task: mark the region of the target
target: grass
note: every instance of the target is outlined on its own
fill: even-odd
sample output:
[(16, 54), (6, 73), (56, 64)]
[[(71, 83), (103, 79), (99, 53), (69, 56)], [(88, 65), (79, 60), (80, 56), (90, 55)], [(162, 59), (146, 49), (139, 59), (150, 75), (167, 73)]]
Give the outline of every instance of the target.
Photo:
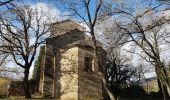
[[(26, 98), (23, 96), (9, 96), (11, 97), (6, 97), (2, 99), (13, 100), (21, 100)], [(43, 96), (38, 94), (34, 94), (36, 95), (32, 95), (32, 99), (43, 99)], [(0, 99), (1, 99), (1, 98), (0, 97)]]

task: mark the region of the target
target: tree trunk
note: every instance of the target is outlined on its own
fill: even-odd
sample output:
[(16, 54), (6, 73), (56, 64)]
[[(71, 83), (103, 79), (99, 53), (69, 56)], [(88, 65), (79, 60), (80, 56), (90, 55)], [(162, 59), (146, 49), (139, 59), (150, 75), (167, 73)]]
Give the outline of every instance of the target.
[(31, 97), (29, 85), (28, 79), (29, 73), (29, 68), (26, 68), (29, 66), (26, 66), (24, 73), (24, 78), (23, 82), (24, 86), (24, 94), (26, 99), (30, 99)]
[(159, 90), (159, 91), (164, 98), (167, 98), (163, 100), (167, 100), (167, 99), (169, 96), (168, 91), (166, 86), (162, 84), (161, 83), (159, 79), (157, 79)]
[(94, 51), (98, 60), (97, 61), (98, 67), (99, 69), (102, 73), (103, 75), (107, 74), (106, 75), (108, 74), (104, 73), (104, 69), (102, 68), (100, 60), (100, 56), (97, 44), (97, 40), (96, 40), (94, 31), (94, 27), (92, 28), (91, 26), (91, 30), (92, 40), (94, 42), (95, 50), (96, 51)]
[(164, 100), (168, 100), (167, 89), (168, 88), (164, 87), (166, 86), (161, 83), (162, 91)]
[[(158, 87), (159, 87), (159, 91), (163, 96), (164, 100), (167, 100), (169, 96), (168, 92), (167, 87), (164, 83), (163, 85), (163, 81), (162, 83), (160, 79), (159, 78), (159, 77), (157, 77)], [(157, 76), (159, 76), (159, 72), (156, 67), (155, 69)]]

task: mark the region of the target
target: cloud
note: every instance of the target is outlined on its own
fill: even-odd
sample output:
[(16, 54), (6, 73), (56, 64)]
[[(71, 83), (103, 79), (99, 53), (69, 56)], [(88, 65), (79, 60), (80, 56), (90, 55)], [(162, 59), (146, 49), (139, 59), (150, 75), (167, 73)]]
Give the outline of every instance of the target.
[(88, 36), (91, 37), (90, 30), (90, 29), (85, 22), (80, 22), (82, 23), (78, 22), (77, 23), (83, 27), (84, 27), (86, 32), (84, 33)]
[[(49, 24), (61, 21), (68, 19), (70, 18), (66, 15), (69, 15), (69, 12), (62, 12), (58, 9), (55, 7), (54, 7), (51, 5), (39, 2), (39, 3), (33, 4), (32, 3), (31, 8), (38, 13), (38, 15), (39, 19), (42, 15), (44, 15), (42, 19), (41, 20), (41, 24)], [(34, 63), (33, 63), (30, 69), (29, 79), (30, 78), (31, 78), (33, 73), (34, 67)], [(35, 40), (35, 39), (34, 37), (30, 39), (30, 44), (34, 44)], [(39, 52), (40, 48), (38, 48), (38, 50), (36, 58), (38, 57)], [(32, 21), (34, 22), (31, 24), (35, 25), (36, 28), (36, 21)]]
[(50, 18), (51, 23), (53, 23), (55, 21), (61, 21), (69, 18), (67, 15), (70, 13), (66, 11), (65, 12), (61, 12), (60, 10), (55, 7), (51, 5), (39, 2), (40, 3), (38, 3), (31, 5), (31, 7), (34, 11), (37, 10), (39, 15), (39, 17), (43, 14), (47, 17), (45, 18)]

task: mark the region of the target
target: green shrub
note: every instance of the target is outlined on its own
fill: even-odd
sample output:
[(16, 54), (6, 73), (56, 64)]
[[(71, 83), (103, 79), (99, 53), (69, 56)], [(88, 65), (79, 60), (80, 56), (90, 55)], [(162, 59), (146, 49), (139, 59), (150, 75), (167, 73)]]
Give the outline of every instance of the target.
[(40, 63), (42, 59), (42, 57), (45, 52), (45, 46), (42, 46), (40, 49), (40, 50), (37, 60), (35, 61), (33, 73), (32, 78), (32, 80), (36, 80), (37, 78), (38, 76), (39, 78), (40, 68)]

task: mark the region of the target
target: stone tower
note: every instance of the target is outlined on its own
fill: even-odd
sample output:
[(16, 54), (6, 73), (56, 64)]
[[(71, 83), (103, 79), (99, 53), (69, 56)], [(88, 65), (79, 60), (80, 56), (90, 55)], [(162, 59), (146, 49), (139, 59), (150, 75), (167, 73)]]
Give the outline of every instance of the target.
[[(43, 96), (55, 97), (53, 98), (60, 99), (70, 99), (74, 100), (85, 99), (91, 99), (95, 98), (102, 99), (102, 91), (101, 74), (98, 67), (98, 60), (94, 51), (94, 45), (92, 41), (89, 37), (84, 34), (84, 27), (83, 27), (76, 23), (68, 20), (61, 22), (52, 24), (51, 27), (51, 34), (53, 34), (52, 38), (47, 39), (46, 44), (45, 51), (45, 55), (43, 59), (44, 64), (41, 65), (41, 76), (40, 80), (39, 91), (45, 95)], [(100, 57), (102, 57), (102, 60), (98, 59), (104, 64), (104, 57), (105, 53), (103, 49), (101, 49), (101, 53)], [(101, 48), (100, 46), (97, 47)]]

